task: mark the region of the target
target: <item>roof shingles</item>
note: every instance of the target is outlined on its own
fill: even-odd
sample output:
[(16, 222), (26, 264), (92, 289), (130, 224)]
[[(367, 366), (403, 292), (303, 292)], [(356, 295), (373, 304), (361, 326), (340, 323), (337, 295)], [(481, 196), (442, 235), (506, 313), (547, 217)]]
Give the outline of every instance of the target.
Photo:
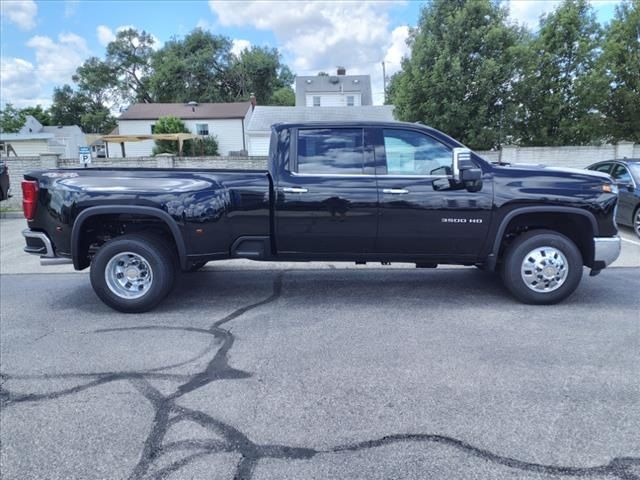
[(251, 102), (237, 102), (233, 103), (201, 103), (194, 106), (182, 103), (138, 103), (132, 105), (120, 115), (119, 120), (155, 120), (161, 117), (171, 116), (183, 119), (227, 119), (244, 118), (251, 106)]

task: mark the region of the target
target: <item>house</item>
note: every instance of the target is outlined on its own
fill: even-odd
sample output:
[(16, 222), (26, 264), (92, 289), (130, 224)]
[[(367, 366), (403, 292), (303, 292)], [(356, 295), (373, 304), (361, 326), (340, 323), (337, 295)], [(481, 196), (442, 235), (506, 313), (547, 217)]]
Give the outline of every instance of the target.
[[(220, 155), (228, 155), (232, 152), (246, 150), (245, 132), (252, 110), (253, 102), (219, 103), (204, 103), (191, 102), (187, 103), (140, 103), (132, 105), (119, 116), (118, 123), (118, 135), (149, 135), (154, 133), (154, 126), (159, 118), (170, 116), (180, 118), (191, 133), (204, 136), (215, 136), (218, 142)], [(151, 140), (136, 142), (126, 142), (122, 145), (109, 142), (107, 146), (107, 156), (112, 157), (125, 157), (151, 156), (155, 142)]]
[(268, 156), (271, 129), (272, 124), (290, 122), (294, 123), (301, 122), (326, 121), (332, 122), (365, 121), (394, 121), (393, 105), (373, 106), (369, 105), (350, 108), (338, 107), (326, 107), (322, 108), (308, 107), (256, 106), (247, 127), (247, 145), (250, 156)]
[(11, 133), (0, 133), (0, 156), (5, 157), (9, 156), (28, 157), (37, 156), (44, 153), (58, 153), (62, 155), (63, 146), (54, 141), (54, 134), (46, 133), (35, 133), (31, 134)]
[(63, 158), (77, 158), (80, 146), (86, 146), (85, 136), (81, 128), (77, 125), (65, 126), (44, 126), (32, 116), (27, 115), (25, 123), (18, 133), (0, 133), (0, 156), (7, 156), (14, 153), (18, 156), (36, 156), (40, 154), (53, 153), (59, 154)]
[(297, 76), (295, 90), (296, 94), (295, 107), (305, 106), (310, 107), (343, 107), (373, 106), (371, 86), (371, 80), (369, 75), (346, 75), (346, 70), (342, 67), (338, 67), (336, 75), (306, 76)]

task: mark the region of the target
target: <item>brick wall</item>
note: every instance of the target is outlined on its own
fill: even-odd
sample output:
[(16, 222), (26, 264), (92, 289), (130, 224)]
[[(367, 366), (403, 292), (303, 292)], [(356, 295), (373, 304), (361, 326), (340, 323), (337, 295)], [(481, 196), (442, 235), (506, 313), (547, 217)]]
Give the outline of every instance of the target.
[[(501, 154), (502, 161), (512, 163), (530, 163), (561, 167), (583, 168), (593, 163), (614, 158), (640, 158), (640, 145), (629, 142), (621, 142), (615, 145), (588, 146), (538, 147), (523, 147), (505, 146)], [(201, 168), (262, 170), (267, 168), (267, 157), (181, 157), (158, 156), (152, 157), (94, 159), (89, 168), (102, 167), (125, 168), (175, 168), (196, 169)], [(21, 188), (20, 183), (24, 174), (31, 170), (51, 168), (81, 168), (77, 159), (60, 159), (55, 155), (42, 155), (38, 157), (6, 157), (2, 159), (8, 163), (13, 198), (0, 204), (4, 208), (21, 208)], [(480, 155), (488, 161), (497, 162), (501, 156), (499, 151), (478, 151)]]

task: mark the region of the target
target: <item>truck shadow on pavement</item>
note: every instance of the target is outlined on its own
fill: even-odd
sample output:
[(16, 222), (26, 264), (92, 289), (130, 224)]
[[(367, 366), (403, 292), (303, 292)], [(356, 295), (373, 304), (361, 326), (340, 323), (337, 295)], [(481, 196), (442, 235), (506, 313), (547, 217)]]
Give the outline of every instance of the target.
[[(391, 433), (383, 437), (321, 449), (279, 444), (260, 444), (253, 441), (239, 429), (202, 411), (181, 406), (178, 401), (184, 396), (216, 381), (250, 378), (251, 373), (237, 369), (229, 364), (229, 354), (237, 339), (231, 331), (231, 323), (239, 320), (247, 313), (277, 301), (283, 294), (283, 278), (288, 272), (282, 271), (275, 275), (270, 295), (256, 302), (244, 305), (203, 328), (175, 325), (142, 325), (94, 330), (97, 335), (110, 332), (163, 330), (188, 332), (208, 336), (210, 340), (208, 347), (195, 356), (182, 362), (136, 371), (82, 372), (51, 375), (22, 375), (0, 374), (0, 405), (3, 409), (16, 408), (32, 402), (44, 402), (75, 394), (110, 382), (128, 381), (153, 408), (153, 421), (140, 453), (138, 462), (130, 473), (129, 479), (165, 478), (200, 458), (219, 453), (233, 453), (239, 456), (232, 479), (249, 480), (262, 459), (305, 460), (320, 455), (356, 452), (399, 443), (438, 444), (486, 462), (520, 471), (570, 477), (607, 476), (624, 480), (640, 480), (640, 458), (618, 457), (606, 464), (588, 467), (548, 465), (529, 462), (497, 454), (454, 437), (424, 433)], [(5, 388), (4, 383), (11, 380), (57, 379), (75, 380), (81, 383), (68, 388), (44, 393), (21, 393)], [(211, 286), (201, 281), (204, 276), (212, 276), (210, 272), (204, 272), (185, 281), (174, 299), (170, 299), (164, 310), (180, 309), (190, 302), (185, 302), (184, 295), (192, 296), (203, 295)], [(170, 429), (181, 422), (191, 422), (204, 428), (210, 434), (210, 438), (196, 438), (169, 442), (165, 440)], [(478, 283), (476, 294), (492, 295), (497, 298), (505, 296), (502, 290), (496, 290), (497, 280), (482, 273), (473, 274), (471, 282)], [(208, 359), (204, 367), (192, 374), (175, 374), (168, 370), (203, 359)], [(163, 393), (152, 384), (152, 380), (165, 380), (174, 385), (171, 392)], [(449, 288), (452, 282), (439, 282), (440, 287)], [(410, 281), (419, 281), (412, 274)], [(460, 275), (454, 272), (453, 277)]]

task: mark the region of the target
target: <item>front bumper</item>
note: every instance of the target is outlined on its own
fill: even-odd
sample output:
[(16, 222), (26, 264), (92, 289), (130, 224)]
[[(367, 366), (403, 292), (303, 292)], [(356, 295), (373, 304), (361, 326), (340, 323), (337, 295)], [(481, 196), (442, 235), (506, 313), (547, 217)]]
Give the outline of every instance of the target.
[(50, 265), (69, 264), (73, 262), (70, 258), (62, 257), (57, 256), (49, 237), (43, 232), (33, 231), (29, 229), (24, 229), (22, 234), (25, 239), (27, 244), (24, 249), (25, 252), (31, 254), (40, 256), (40, 261), (41, 265)]
[(594, 237), (594, 264), (599, 268), (604, 268), (614, 262), (619, 257), (621, 249), (621, 240), (619, 236), (612, 237)]

